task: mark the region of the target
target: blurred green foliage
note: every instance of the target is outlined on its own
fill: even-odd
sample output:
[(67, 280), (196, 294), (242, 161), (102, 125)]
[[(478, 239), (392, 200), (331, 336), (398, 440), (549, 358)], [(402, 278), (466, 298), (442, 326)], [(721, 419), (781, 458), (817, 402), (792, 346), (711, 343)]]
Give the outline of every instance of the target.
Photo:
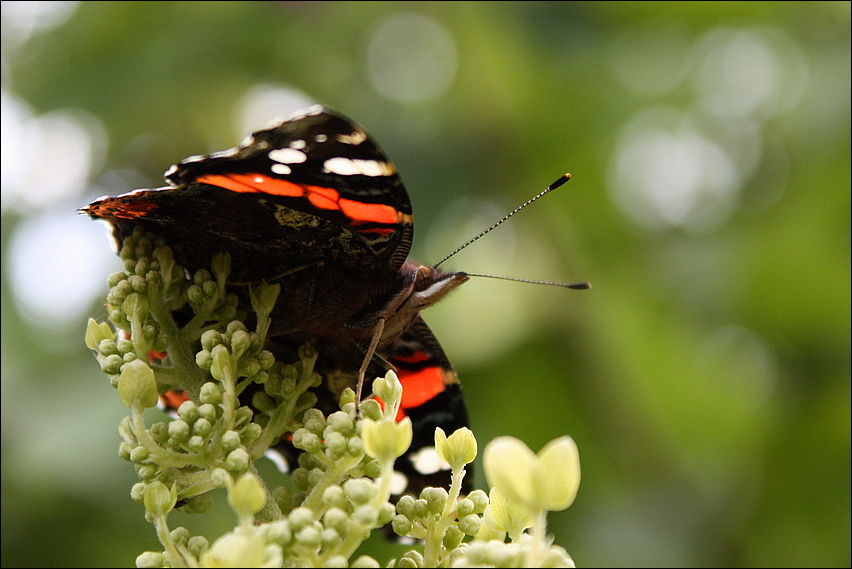
[[(850, 11), (848, 3), (654, 2), (357, 3), (289, 2), (81, 2), (62, 21), (16, 42), (7, 11), (22, 3), (4, 2), (4, 100), (10, 93), (38, 115), (60, 109), (83, 110), (100, 123), (108, 141), (107, 155), (60, 214), (69, 217), (97, 193), (117, 193), (133, 187), (109, 187), (110, 172), (128, 172), (136, 186), (159, 186), (164, 168), (188, 155), (229, 148), (247, 133), (239, 121), (240, 103), (257, 84), (289, 89), (336, 108), (365, 125), (395, 161), (409, 189), (418, 220), (414, 253), (421, 262), (434, 262), (492, 220), (476, 211), (502, 216), (568, 169), (574, 180), (451, 261), (459, 269), (593, 283), (589, 292), (474, 280), (426, 316), (462, 377), (474, 432), (482, 445), (498, 434), (520, 437), (536, 451), (547, 441), (569, 433), (579, 446), (584, 477), (574, 506), (550, 517), (550, 529), (580, 566), (850, 566)], [(3, 566), (128, 566), (142, 550), (158, 548), (153, 531), (128, 495), (136, 475), (117, 457), (120, 404), (83, 344), (85, 318), (64, 327), (29, 320), (10, 285), (10, 267), (4, 261), (2, 309), (3, 412), (2, 557)], [(617, 172), (634, 118), (655, 109), (686, 118), (684, 129), (706, 134), (706, 157), (719, 150), (741, 169), (729, 208), (710, 225), (649, 224), (619, 197), (627, 182)], [(395, 17), (414, 14), (435, 25), (436, 58), (450, 37), (450, 81), (422, 100), (400, 99), (381, 77), (396, 64), (377, 39)], [(732, 119), (713, 104), (748, 105), (752, 91), (717, 93), (711, 79), (715, 63), (748, 73), (722, 79), (760, 86), (774, 99)], [(213, 539), (233, 523), (219, 495), (218, 514), (172, 520)], [(7, 209), (4, 171), (3, 259), (21, 225), (40, 212), (35, 208)], [(92, 291), (90, 313), (103, 318), (106, 272), (101, 291)], [(394, 549), (376, 538), (366, 552), (386, 560)], [(428, 73), (429, 53), (414, 53), (415, 77)], [(751, 143), (725, 147), (726, 135), (751, 131)], [(767, 54), (777, 67), (736, 65)], [(707, 184), (724, 177), (726, 171), (710, 169)], [(58, 158), (55, 149), (36, 158), (46, 164)], [(689, 172), (662, 169), (678, 182)], [(685, 146), (673, 136), (672, 159)], [(420, 38), (390, 36), (402, 46)], [(3, 135), (4, 150), (20, 142)]]

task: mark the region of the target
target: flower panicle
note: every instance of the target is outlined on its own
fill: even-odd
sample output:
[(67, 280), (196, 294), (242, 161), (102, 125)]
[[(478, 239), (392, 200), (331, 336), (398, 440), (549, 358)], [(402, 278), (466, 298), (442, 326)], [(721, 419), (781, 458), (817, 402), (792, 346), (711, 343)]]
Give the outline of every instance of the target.
[[(136, 560), (139, 567), (194, 566), (331, 566), (380, 567), (372, 556), (353, 557), (358, 546), (377, 528), (391, 526), (399, 535), (424, 540), (423, 550), (411, 549), (395, 563), (401, 567), (467, 565), (569, 567), (574, 563), (564, 550), (545, 540), (545, 512), (567, 508), (575, 498), (580, 477), (577, 447), (569, 437), (557, 438), (536, 454), (515, 438), (501, 437), (486, 445), (483, 460), (491, 494), (478, 490), (462, 496), (461, 479), (479, 451), (475, 436), (467, 427), (448, 434), (437, 428), (434, 451), (453, 473), (451, 488), (425, 488), (419, 496), (402, 496), (395, 506), (390, 502), (395, 460), (410, 450), (414, 426), (409, 417), (396, 421), (404, 389), (394, 371), (372, 382), (375, 397), (361, 402), (360, 415), (355, 412), (354, 394), (349, 388), (340, 395), (340, 410), (327, 415), (313, 407), (317, 400), (311, 390), (323, 380), (313, 367), (321, 356), (308, 344), (299, 349), (299, 361), (282, 364), (265, 348), (272, 312), (282, 291), (279, 285), (252, 286), (242, 300), (254, 313), (253, 319), (238, 311), (239, 297), (228, 290), (229, 255), (217, 255), (209, 268), (187, 273), (163, 241), (137, 227), (120, 248), (125, 270), (109, 276), (109, 324), (89, 321), (84, 339), (131, 413), (121, 424), (120, 456), (133, 464), (141, 480), (131, 490), (131, 498), (145, 506), (146, 516), (154, 525), (164, 550), (143, 552)], [(183, 527), (168, 528), (169, 512), (205, 513), (211, 509), (215, 488), (224, 488), (237, 522), (233, 530), (215, 540), (193, 535)], [(253, 463), (284, 434), (300, 454), (290, 485), (269, 491)], [(171, 400), (177, 416), (145, 426), (143, 410), (156, 404), (160, 392), (176, 398), (183, 391), (183, 400)]]

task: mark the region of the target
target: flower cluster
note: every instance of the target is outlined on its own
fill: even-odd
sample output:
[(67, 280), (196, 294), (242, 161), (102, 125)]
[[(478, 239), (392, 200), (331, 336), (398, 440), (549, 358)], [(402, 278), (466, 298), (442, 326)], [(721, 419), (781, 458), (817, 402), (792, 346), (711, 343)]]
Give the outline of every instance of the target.
[[(153, 524), (164, 550), (140, 554), (136, 566), (278, 567), (283, 566), (380, 567), (377, 561), (356, 551), (373, 530), (383, 527), (422, 543), (395, 562), (398, 567), (467, 566), (574, 566), (569, 556), (546, 537), (546, 512), (565, 508), (573, 501), (580, 479), (576, 447), (569, 437), (555, 440), (537, 455), (516, 439), (500, 438), (485, 447), (484, 464), (491, 491), (460, 495), (466, 466), (477, 456), (477, 441), (466, 427), (448, 435), (438, 428), (434, 448), (453, 473), (450, 488), (426, 488), (418, 497), (404, 496), (392, 504), (393, 462), (410, 448), (413, 427), (408, 417), (396, 422), (403, 388), (393, 371), (373, 382), (374, 399), (363, 400), (357, 410), (351, 388), (341, 393), (338, 411), (327, 415), (314, 408), (317, 400), (311, 390), (323, 381), (313, 369), (319, 355), (309, 344), (300, 348), (297, 362), (279, 362), (264, 348), (280, 286), (261, 285), (250, 289), (242, 300), (225, 287), (231, 264), (227, 255), (216, 256), (210, 268), (187, 276), (165, 244), (138, 229), (125, 240), (120, 254), (125, 270), (110, 276), (109, 317), (118, 334), (106, 323), (89, 322), (85, 340), (131, 414), (121, 423), (120, 457), (133, 463), (141, 481), (131, 489), (131, 497), (145, 507), (147, 519)], [(168, 516), (176, 507), (193, 514), (208, 511), (212, 502), (209, 490), (224, 488), (238, 524), (232, 530), (212, 542), (181, 527), (169, 529)], [(253, 465), (285, 435), (300, 454), (292, 475), (292, 485), (269, 491)], [(145, 426), (144, 410), (156, 405), (161, 393), (169, 398), (177, 416)]]

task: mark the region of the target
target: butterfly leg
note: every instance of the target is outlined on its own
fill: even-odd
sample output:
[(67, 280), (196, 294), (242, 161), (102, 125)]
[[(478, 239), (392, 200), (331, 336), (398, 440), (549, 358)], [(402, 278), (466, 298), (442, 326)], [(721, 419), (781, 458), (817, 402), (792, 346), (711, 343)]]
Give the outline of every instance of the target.
[(377, 319), (373, 332), (373, 335), (358, 374), (358, 381), (356, 389), (356, 398), (355, 402), (356, 410), (356, 418), (360, 418), (360, 405), (362, 394), (362, 390), (365, 377), (366, 371), (376, 351), (379, 342), (382, 336), (386, 319), (381, 317)]

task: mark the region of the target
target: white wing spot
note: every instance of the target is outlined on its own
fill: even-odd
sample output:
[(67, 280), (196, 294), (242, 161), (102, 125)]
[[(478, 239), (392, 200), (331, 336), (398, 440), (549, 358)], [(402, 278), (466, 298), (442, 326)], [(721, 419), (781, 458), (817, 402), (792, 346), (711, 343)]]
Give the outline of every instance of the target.
[(276, 164), (271, 165), (270, 169), (275, 173), (281, 175), (287, 175), (292, 173), (292, 169), (285, 164), (280, 164), (276, 163)]
[(284, 457), (281, 453), (277, 451), (272, 449), (268, 449), (264, 454), (269, 459), (276, 465), (280, 472), (285, 473), (285, 474), (290, 472), (289, 465)]
[(264, 178), (260, 176), (256, 176), (253, 180), (254, 182), (259, 184), (264, 182)]
[(290, 147), (291, 148), (299, 150), (305, 149), (307, 145), (306, 141), (302, 139), (292, 141), (289, 145)]
[(407, 488), (408, 484), (408, 478), (402, 473), (398, 471), (394, 471), (391, 480), (390, 486), (390, 490), (391, 494), (396, 495), (400, 495), (404, 493)]
[(347, 176), (350, 175), (363, 175), (372, 177), (385, 176), (391, 175), (395, 173), (395, 168), (391, 163), (372, 160), (354, 159), (350, 159), (342, 157), (335, 157), (325, 161), (324, 166), (326, 172)]
[(277, 148), (269, 152), (268, 155), (271, 160), (285, 164), (304, 163), (307, 159), (307, 155), (303, 152), (299, 150), (291, 148)]
[(439, 458), (437, 452), (434, 447), (425, 447), (410, 456), (412, 463), (416, 470), (422, 474), (432, 474), (442, 470), (450, 470), (450, 465)]
[(209, 155), (210, 158), (216, 158), (231, 157), (236, 156), (239, 152), (241, 148), (235, 147), (226, 150), (214, 152)]
[(363, 142), (367, 139), (366, 133), (360, 130), (356, 130), (348, 135), (344, 134), (340, 134), (336, 135), (336, 139), (340, 142), (346, 144), (353, 145), (357, 146)]

